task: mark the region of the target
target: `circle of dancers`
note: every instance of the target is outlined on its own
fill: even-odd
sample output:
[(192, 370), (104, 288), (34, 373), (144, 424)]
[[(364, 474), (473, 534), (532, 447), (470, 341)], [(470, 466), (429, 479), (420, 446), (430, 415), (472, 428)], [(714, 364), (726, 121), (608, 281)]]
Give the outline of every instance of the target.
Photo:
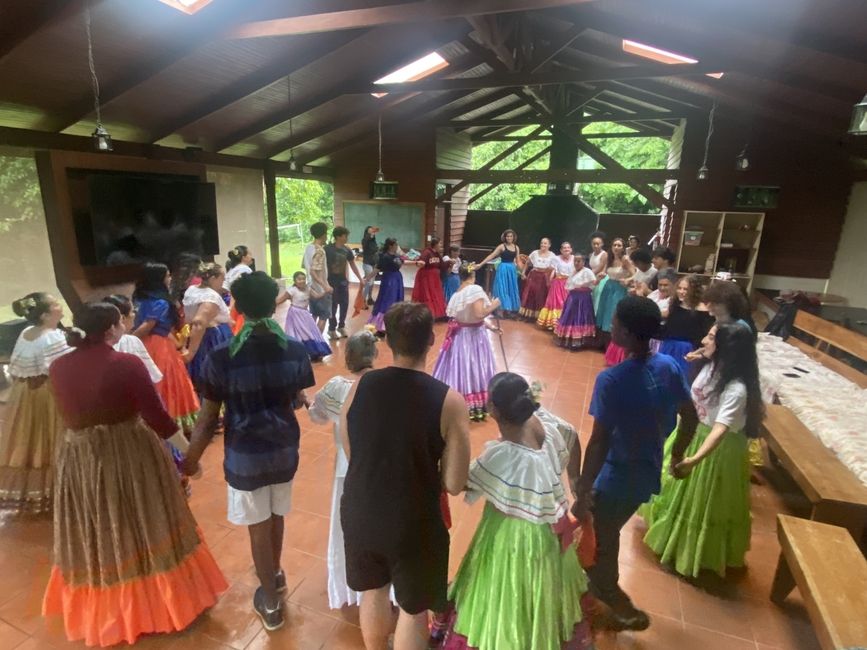
[[(258, 585), (251, 605), (269, 632), (283, 627), (287, 580), (281, 566), (284, 526), (299, 460), (300, 430), (296, 410), (306, 407), (313, 422), (333, 424), (336, 451), (328, 548), (328, 602), (333, 609), (357, 604), (366, 648), (551, 649), (593, 647), (593, 627), (643, 631), (651, 619), (619, 586), (619, 531), (635, 512), (647, 521), (646, 543), (666, 565), (687, 578), (743, 566), (750, 539), (750, 468), (763, 411), (750, 306), (736, 283), (678, 276), (669, 248), (644, 249), (635, 236), (611, 239), (594, 233), (588, 255), (564, 241), (555, 252), (548, 237), (523, 256), (514, 229), (477, 265), (435, 238), (412, 260), (392, 237), (378, 243), (376, 226), (364, 229), (359, 271), (344, 228), (315, 224), (299, 270), (285, 289), (256, 268), (252, 250), (241, 244), (230, 251), (225, 266), (186, 258), (174, 267), (145, 263), (131, 298), (117, 294), (78, 307), (67, 329), (61, 303), (49, 293), (28, 293), (12, 306), (25, 323), (7, 368), (12, 380), (0, 440), (0, 508), (27, 517), (54, 513), (54, 554), (42, 614), (62, 616), (67, 639), (96, 647), (135, 642), (141, 635), (182, 631), (215, 603), (228, 586), (186, 501), (203, 454), (217, 433), (222, 433), (229, 522), (248, 528)], [(512, 372), (498, 372), (493, 340), (502, 336), (500, 317), (543, 329), (564, 350), (604, 349), (608, 366), (596, 379), (589, 411), (595, 422), (583, 454), (575, 427), (540, 405), (540, 386)], [(449, 494), (484, 504), (480, 523), (455, 577), (448, 583)], [(347, 374), (334, 377), (312, 395), (314, 364), (334, 353), (330, 342), (342, 339)], [(470, 463), (469, 423), (492, 418), (499, 435)], [(477, 283), (477, 273), (490, 262), (496, 264), (491, 296)], [(418, 266), (412, 299), (405, 301), (402, 265)], [(428, 374), (436, 321), (447, 321), (446, 333)], [(367, 310), (366, 327), (349, 336), (345, 322)], [(351, 315), (347, 268), (360, 280)], [(378, 364), (378, 348), (385, 343), (394, 354), (391, 365)], [(272, 319), (281, 303), (287, 308), (283, 324)]]

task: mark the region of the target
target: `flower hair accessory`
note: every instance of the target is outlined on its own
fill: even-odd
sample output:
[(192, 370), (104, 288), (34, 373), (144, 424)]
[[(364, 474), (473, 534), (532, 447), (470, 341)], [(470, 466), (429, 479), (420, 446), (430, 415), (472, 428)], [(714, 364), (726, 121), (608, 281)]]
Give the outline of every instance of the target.
[(240, 251), (238, 247), (234, 247), (232, 252), (234, 256), (240, 256)]
[(80, 328), (74, 326), (70, 328), (69, 327), (69, 331), (79, 336), (83, 339), (87, 338), (86, 332)]
[(371, 324), (368, 324), (364, 326), (364, 330), (370, 334), (375, 336), (376, 332), (377, 331), (375, 326)]
[(34, 309), (37, 305), (36, 301), (33, 297), (29, 297), (22, 300), (20, 304), (24, 309), (28, 310)]
[(545, 388), (544, 384), (537, 380), (532, 382), (527, 390), (527, 394), (534, 403), (539, 403), (543, 392)]

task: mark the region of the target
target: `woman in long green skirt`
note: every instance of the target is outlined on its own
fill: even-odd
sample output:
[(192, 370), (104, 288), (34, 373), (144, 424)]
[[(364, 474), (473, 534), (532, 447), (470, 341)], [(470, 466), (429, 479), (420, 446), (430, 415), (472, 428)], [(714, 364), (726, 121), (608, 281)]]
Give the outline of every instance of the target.
[(577, 557), (569, 515), (569, 504), (560, 477), (579, 441), (572, 426), (540, 408), (524, 379), (514, 373), (499, 373), (490, 381), (488, 410), (499, 426), (501, 438), (488, 444), (483, 454), (471, 465), (466, 498), (471, 502), (481, 497), (486, 500), (483, 516), (449, 592), (450, 611), (440, 618), (433, 637), (444, 650), (585, 650), (592, 647), (590, 628), (582, 612), (581, 599), (587, 589), (587, 579)]
[(692, 396), (701, 422), (692, 441), (678, 440), (677, 430), (670, 436), (665, 446), (666, 464), (672, 474), (663, 474), (661, 493), (639, 511), (649, 523), (645, 541), (664, 563), (671, 566), (681, 575), (695, 577), (704, 569), (724, 576), (727, 567), (742, 567), (750, 542), (751, 521), (750, 496), (749, 439), (757, 436), (763, 412), (755, 345), (751, 328), (741, 321), (714, 326), (702, 342), (703, 347), (695, 354), (711, 360), (701, 371), (692, 386)]

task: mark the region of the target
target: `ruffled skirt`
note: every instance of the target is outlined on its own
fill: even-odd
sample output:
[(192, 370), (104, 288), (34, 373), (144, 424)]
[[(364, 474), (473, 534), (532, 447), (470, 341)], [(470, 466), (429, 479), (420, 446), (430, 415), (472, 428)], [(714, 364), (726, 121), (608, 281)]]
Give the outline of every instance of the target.
[(533, 523), (503, 514), (487, 503), (482, 518), (449, 592), (453, 610), (441, 647), (447, 650), (561, 650), (593, 647), (590, 629), (582, 613), (581, 598), (587, 590), (587, 578), (580, 566), (574, 545), (561, 552), (560, 541), (550, 525)]
[(534, 321), (539, 317), (539, 313), (545, 305), (548, 293), (549, 287), (550, 270), (541, 270), (533, 269), (527, 277), (522, 294), (520, 315), (526, 318)]
[(658, 349), (658, 353), (670, 356), (680, 368), (685, 378), (690, 378), (690, 363), (685, 359), (686, 355), (695, 349), (691, 342), (685, 340), (673, 339), (665, 339), (660, 341)]
[(378, 332), (384, 332), (385, 328), (384, 317), (389, 308), (394, 304), (404, 300), (404, 292), (403, 277), (400, 271), (390, 271), (382, 274), (378, 295), (373, 307), (372, 314), (367, 323), (373, 324)]
[(233, 337), (231, 329), (229, 325), (224, 323), (216, 326), (206, 328), (198, 349), (194, 357), (186, 367), (195, 388), (198, 390), (201, 384), (202, 376), (202, 372), (205, 360), (210, 352), (222, 343)]
[(521, 306), (518, 283), (517, 268), (513, 262), (500, 262), (497, 266), (493, 282), (492, 291), (493, 296), (499, 298), (501, 303), (501, 310), (509, 312), (518, 312)]
[(611, 341), (606, 348), (604, 358), (607, 366), (612, 366), (617, 365), (626, 359), (627, 353), (624, 348)]
[(492, 344), (486, 329), (483, 325), (476, 327), (459, 327), (448, 344), (444, 344), (439, 353), (433, 371), (433, 376), (463, 395), (470, 409), (484, 408), (487, 402), (487, 389), (489, 381), (496, 373), (496, 366)]
[(64, 427), (54, 399), (47, 376), (43, 375), (38, 377), (14, 379), (5, 411), (0, 436), (0, 509), (33, 514), (50, 511), (53, 493), (54, 461), (56, 439)]
[(569, 294), (564, 304), (563, 309), (554, 331), (560, 345), (565, 347), (576, 348), (592, 343), (595, 338), (595, 319), (593, 310), (591, 290), (585, 289), (573, 289)]
[(332, 354), (332, 350), (326, 341), (313, 316), (308, 310), (292, 306), (288, 310), (284, 326), (286, 334), (300, 341), (306, 347), (310, 359), (317, 360)]
[(445, 318), (446, 312), (446, 305), (444, 301), (444, 292), (440, 276), (440, 269), (433, 267), (419, 270), (415, 278), (412, 294), (412, 301), (426, 304), (431, 311), (435, 319), (440, 319)]
[(154, 363), (163, 375), (163, 379), (155, 386), (162, 399), (167, 411), (181, 426), (188, 427), (193, 424), (199, 409), (199, 401), (181, 355), (172, 341), (168, 337), (152, 334), (143, 337), (143, 342)]
[(458, 274), (453, 273), (449, 273), (446, 278), (443, 284), (445, 303), (447, 305), (453, 295), (459, 290), (460, 284), (460, 279)]
[[(751, 519), (748, 439), (742, 432), (727, 431), (717, 448), (694, 468), (688, 478), (677, 480), (668, 473), (676, 431), (666, 440), (661, 492), (638, 511), (649, 524), (644, 542), (659, 556), (662, 563), (670, 565), (681, 575), (696, 577), (701, 570), (711, 570), (724, 577), (726, 567), (743, 567), (746, 553), (750, 545)], [(695, 435), (684, 456), (694, 455), (712, 430), (707, 425), (699, 424)]]
[(608, 278), (600, 292), (596, 312), (596, 323), (598, 328), (605, 332), (610, 332), (613, 317), (615, 313), (617, 305), (627, 294), (627, 289), (619, 281)]
[(142, 634), (175, 632), (186, 628), (205, 610), (213, 605), (228, 586), (204, 541), (177, 482), (170, 458), (158, 436), (139, 419), (65, 432), (58, 449), (54, 523), (54, 562), (43, 604), (43, 615), (62, 615), (68, 640), (82, 640), (89, 646), (109, 646), (121, 643), (133, 644)]
[(562, 312), (563, 307), (568, 296), (568, 293), (565, 287), (567, 278), (561, 277), (555, 277), (551, 282), (550, 286), (544, 306), (540, 312), (537, 321), (537, 325), (546, 329), (553, 330), (556, 326)]

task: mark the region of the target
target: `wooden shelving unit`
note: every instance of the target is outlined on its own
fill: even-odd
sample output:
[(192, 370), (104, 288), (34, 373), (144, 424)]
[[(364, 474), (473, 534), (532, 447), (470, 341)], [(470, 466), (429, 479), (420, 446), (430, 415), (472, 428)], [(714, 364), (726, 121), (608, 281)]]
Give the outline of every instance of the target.
[[(719, 271), (730, 271), (734, 279), (745, 288), (748, 293), (751, 291), (756, 261), (760, 245), (765, 213), (726, 211), (722, 212), (700, 211), (686, 211), (679, 244), (677, 268), (679, 273), (686, 274), (691, 267), (701, 266), (702, 270), (698, 275), (709, 278)], [(697, 231), (702, 233), (699, 245), (685, 245), (686, 233)], [(713, 256), (710, 273), (706, 272), (708, 264), (709, 256)]]

